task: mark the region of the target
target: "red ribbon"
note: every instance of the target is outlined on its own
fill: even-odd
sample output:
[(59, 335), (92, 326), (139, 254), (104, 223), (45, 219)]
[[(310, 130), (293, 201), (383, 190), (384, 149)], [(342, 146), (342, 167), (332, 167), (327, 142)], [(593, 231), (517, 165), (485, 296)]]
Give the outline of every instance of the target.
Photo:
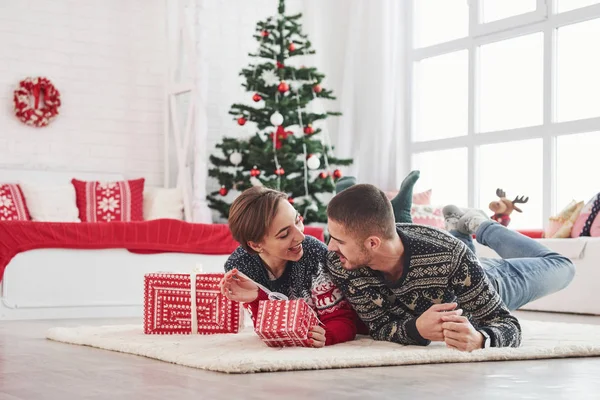
[(40, 84), (38, 83), (36, 84), (35, 84), (33, 88), (34, 104), (34, 108), (37, 109), (38, 109), (39, 104), (40, 90)]

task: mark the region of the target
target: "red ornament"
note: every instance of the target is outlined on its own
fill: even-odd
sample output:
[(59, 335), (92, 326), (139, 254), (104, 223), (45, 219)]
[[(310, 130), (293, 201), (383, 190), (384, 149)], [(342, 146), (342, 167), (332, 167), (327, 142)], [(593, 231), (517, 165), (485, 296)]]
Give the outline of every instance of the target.
[(262, 100), (262, 96), (261, 96), (257, 93), (255, 94), (254, 94), (252, 98), (254, 102), (258, 102)]
[(296, 48), (294, 43), (293, 42), (289, 44), (288, 49), (291, 52), (295, 51)]
[(338, 179), (342, 177), (342, 173), (339, 169), (335, 169), (333, 173), (333, 177), (336, 179)]
[(294, 203), (294, 198), (290, 196), (289, 198), (288, 196), (288, 202), (293, 205)]
[[(34, 78), (27, 78), (21, 81), (18, 88), (14, 92), (13, 99), (15, 116), (25, 124), (37, 127), (42, 127), (46, 126), (58, 115), (61, 104), (60, 93), (54, 86), (50, 80), (44, 77), (38, 77)], [(33, 106), (30, 102), (30, 97), (33, 97)], [(43, 106), (41, 101), (43, 97)]]
[(289, 90), (289, 86), (285, 81), (281, 81), (281, 82), (278, 87), (278, 91), (281, 93), (284, 93), (288, 91)]
[(324, 179), (326, 179), (328, 176), (328, 172), (324, 171), (323, 171), (319, 174), (319, 178)]
[(277, 62), (276, 64), (278, 69), (283, 69), (285, 67), (284, 64), (278, 61)]
[(248, 121), (243, 117), (239, 117), (237, 121), (240, 126), (246, 125), (244, 124)]
[(322, 87), (318, 84), (317, 84), (313, 86), (313, 89), (315, 93), (320, 93), (322, 91)]
[(260, 174), (261, 173), (259, 169), (255, 166), (251, 169), (250, 174), (253, 177), (258, 177)]
[[(289, 136), (293, 134), (291, 131), (285, 131), (284, 127), (280, 125), (277, 128), (275, 140), (275, 147), (276, 149), (280, 149), (283, 145), (283, 141), (287, 139), (288, 137)], [(272, 142), (273, 139), (273, 133), (271, 133), (268, 136)]]
[(224, 186), (222, 186), (219, 191), (219, 194), (222, 196), (226, 196), (228, 193), (228, 189)]
[(262, 37), (265, 38), (269, 36), (269, 32), (267, 30), (263, 30), (261, 33)]
[(310, 124), (308, 125), (304, 128), (304, 133), (307, 135), (312, 135), (314, 132), (314, 130)]
[(285, 174), (285, 173), (284, 169), (280, 167), (281, 168), (276, 169), (275, 172), (276, 175), (281, 176)]

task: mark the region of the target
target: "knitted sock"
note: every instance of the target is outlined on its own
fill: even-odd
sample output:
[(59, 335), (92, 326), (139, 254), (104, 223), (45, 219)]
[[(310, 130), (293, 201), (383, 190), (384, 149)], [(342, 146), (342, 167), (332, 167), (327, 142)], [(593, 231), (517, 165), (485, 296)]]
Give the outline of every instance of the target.
[(445, 227), (447, 231), (457, 230), (458, 220), (463, 216), (465, 212), (456, 206), (454, 205), (447, 205), (442, 210), (445, 221)]
[(410, 172), (403, 181), (401, 185), (398, 193), (391, 201), (394, 213), (396, 223), (412, 223), (411, 213), (413, 189), (414, 185), (420, 176), (420, 171), (416, 170)]
[(474, 234), (477, 230), (480, 224), (484, 222), (489, 220), (489, 218), (484, 211), (476, 209), (469, 209), (460, 217), (456, 226), (456, 230), (462, 233), (467, 234)]
[(335, 190), (336, 194), (356, 184), (357, 182), (355, 177), (349, 176), (344, 176), (337, 181), (335, 186)]

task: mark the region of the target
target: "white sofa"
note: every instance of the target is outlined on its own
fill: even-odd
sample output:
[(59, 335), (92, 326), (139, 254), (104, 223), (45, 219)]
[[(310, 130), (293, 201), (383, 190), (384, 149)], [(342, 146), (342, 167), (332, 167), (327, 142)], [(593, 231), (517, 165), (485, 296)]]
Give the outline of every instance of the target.
[[(142, 315), (144, 274), (159, 271), (174, 271), (189, 272), (201, 263), (204, 272), (221, 272), (228, 255), (210, 255), (169, 253), (144, 255), (131, 253), (124, 249), (91, 250), (41, 249), (20, 253), (8, 264), (0, 288), (0, 320), (19, 319), (71, 318), (94, 317), (138, 317)], [(538, 239), (546, 246), (572, 259), (578, 268), (575, 277), (569, 287), (557, 293), (529, 304), (522, 308), (531, 310), (593, 314), (600, 315), (600, 303), (592, 296), (600, 291), (600, 238), (578, 238), (574, 239)], [(74, 177), (84, 180), (122, 180), (122, 176), (114, 174), (10, 170), (0, 170), (0, 182), (9, 183), (26, 182), (52, 184), (66, 184)], [(498, 257), (491, 249), (477, 244), (478, 255), (486, 257)]]
[[(552, 250), (569, 257), (576, 265), (576, 273), (574, 279), (568, 287), (556, 293), (530, 303), (521, 308), (527, 310), (600, 315), (600, 303), (594, 295), (600, 293), (600, 238), (585, 238), (581, 237), (572, 239), (535, 239)], [(494, 251), (477, 243), (476, 246), (478, 257), (499, 257)]]
[[(172, 253), (150, 254), (135, 254), (123, 249), (89, 250), (63, 249), (38, 249), (17, 254), (7, 265), (0, 287), (0, 320), (105, 317), (142, 317), (144, 277), (146, 273), (162, 271), (177, 272), (190, 272), (201, 264), (203, 272), (221, 272), (228, 255), (211, 255)], [(122, 175), (67, 172), (0, 170), (0, 182), (7, 183), (68, 184), (73, 177), (84, 180), (123, 180)]]

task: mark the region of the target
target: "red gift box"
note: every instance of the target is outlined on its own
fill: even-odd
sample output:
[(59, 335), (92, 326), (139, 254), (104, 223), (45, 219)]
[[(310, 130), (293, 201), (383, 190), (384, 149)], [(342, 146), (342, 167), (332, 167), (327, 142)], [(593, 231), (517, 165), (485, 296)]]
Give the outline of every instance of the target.
[(255, 331), (266, 344), (271, 347), (282, 347), (295, 346), (310, 347), (308, 333), (311, 327), (321, 324), (313, 309), (303, 300), (264, 300), (260, 301), (256, 320)]
[[(188, 334), (192, 333), (203, 334), (235, 333), (239, 332), (241, 317), (240, 319), (241, 308), (239, 303), (228, 299), (220, 293), (219, 284), (224, 275), (223, 273), (204, 274), (162, 273), (145, 274), (144, 295), (144, 333), (149, 334)], [(190, 288), (195, 286), (196, 290), (191, 292)]]

